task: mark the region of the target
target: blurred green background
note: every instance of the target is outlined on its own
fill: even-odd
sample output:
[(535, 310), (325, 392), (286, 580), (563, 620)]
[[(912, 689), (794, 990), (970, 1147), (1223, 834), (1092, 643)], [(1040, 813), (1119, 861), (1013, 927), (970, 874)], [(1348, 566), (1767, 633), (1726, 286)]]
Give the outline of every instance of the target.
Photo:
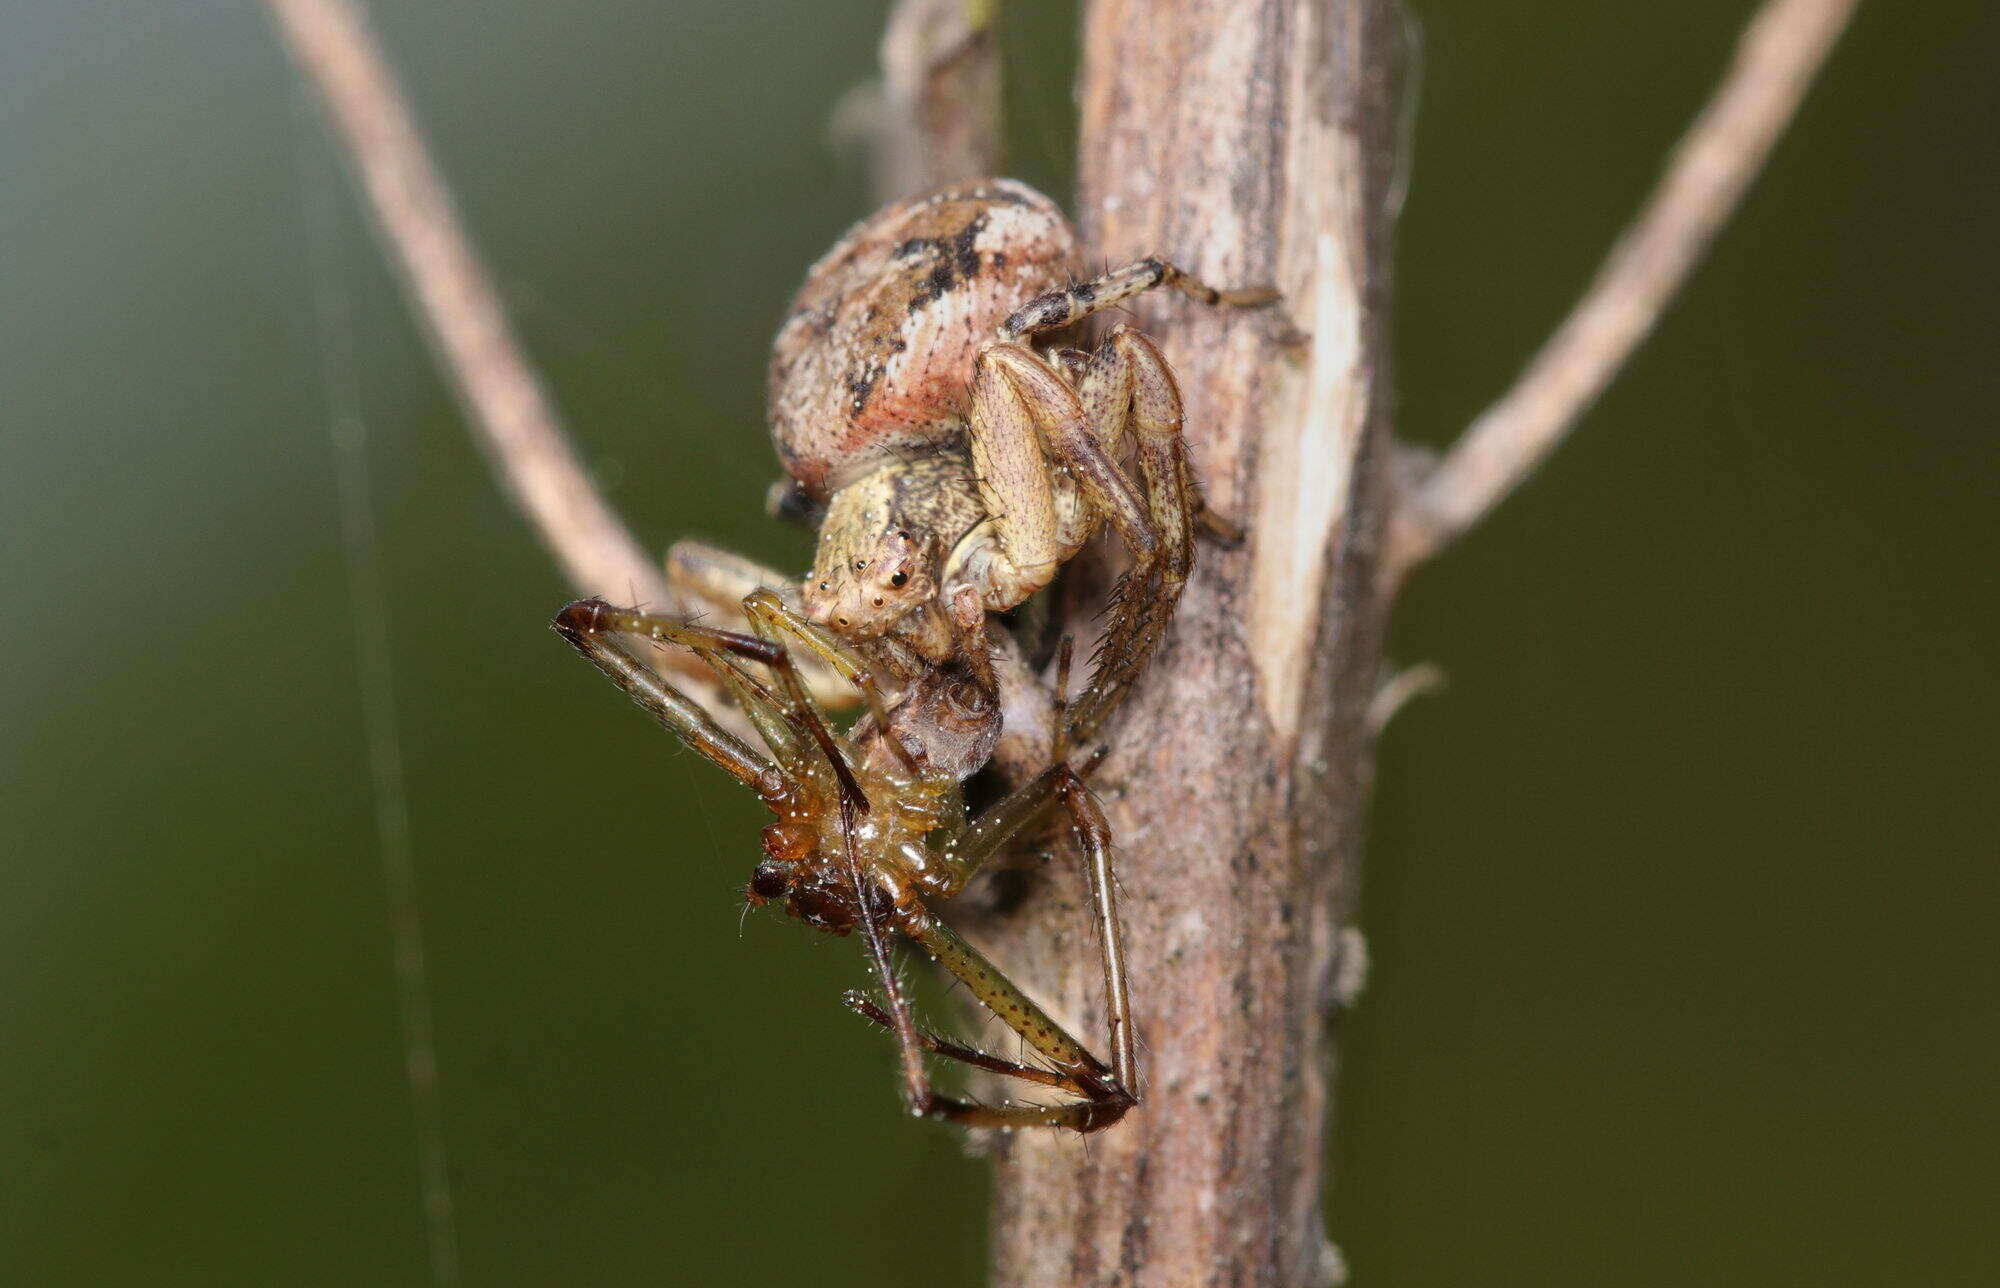
[[(944, 1285), (980, 1275), (983, 1172), (951, 1136), (898, 1118), (887, 1047), (835, 1004), (860, 955), (770, 915), (737, 918), (760, 817), (746, 796), (634, 715), (543, 628), (566, 591), (490, 483), (254, 3), (11, 0), (0, 7), (0, 587), (13, 619), (0, 648), (0, 1282), (25, 1285), (424, 1284), (427, 1276), (335, 489), (311, 256), (335, 266), (376, 500), (466, 1283)], [(2000, 1162), (1995, 643), (1995, 14), (1990, 4), (1868, 5), (1768, 172), (1666, 323), (1551, 466), (1408, 593), (1393, 652), (1446, 667), (1451, 687), (1410, 707), (1386, 739), (1364, 902), (1376, 969), (1348, 1035), (1330, 1222), (1362, 1286), (2000, 1283), (1992, 1220)], [(377, 20), (535, 355), (614, 500), (653, 546), (690, 533), (796, 566), (806, 538), (762, 518), (761, 366), (773, 323), (806, 264), (868, 205), (862, 159), (828, 144), (831, 107), (870, 72), (880, 6), (376, 0)], [(1440, 444), (1502, 388), (1582, 285), (1729, 54), (1746, 0), (1655, 7), (1574, 0), (1422, 0), (1428, 57), (1397, 279), (1399, 421), (1408, 437)], [(1072, 9), (1023, 3), (1009, 47), (1019, 173), (1062, 190), (1069, 167)], [(304, 208), (336, 212), (315, 241)]]

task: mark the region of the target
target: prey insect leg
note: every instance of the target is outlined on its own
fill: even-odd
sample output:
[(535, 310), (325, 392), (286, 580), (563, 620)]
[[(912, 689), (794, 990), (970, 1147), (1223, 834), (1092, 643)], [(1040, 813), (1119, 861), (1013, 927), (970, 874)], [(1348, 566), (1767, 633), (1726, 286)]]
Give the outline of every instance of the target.
[[(662, 615), (614, 608), (599, 601), (584, 601), (564, 610), (565, 616), (580, 607), (588, 608), (591, 632), (621, 632), (689, 648), (710, 661), (741, 700), (750, 719), (792, 773), (812, 776), (815, 763), (825, 763), (837, 780), (843, 798), (859, 813), (867, 813), (870, 805), (855, 779), (854, 767), (817, 708), (783, 644), (766, 638), (716, 629)], [(762, 663), (778, 675), (786, 690), (782, 697), (771, 693), (735, 666), (734, 657)], [(809, 739), (824, 759), (813, 763), (800, 746), (802, 736)], [(599, 640), (600, 646), (633, 662), (623, 651)]]
[(1031, 1045), (1085, 1099), (1077, 1103), (1049, 1106), (1027, 1105), (993, 1106), (931, 1095), (930, 1114), (967, 1125), (1005, 1127), (1040, 1125), (1066, 1127), (1086, 1134), (1116, 1122), (1137, 1101), (1121, 1077), (1096, 1058), (983, 955), (948, 926), (919, 910), (899, 916), (902, 932), (967, 986), (973, 996)]
[[(942, 858), (953, 871), (952, 889), (960, 888), (972, 873), (1058, 800), (1067, 809), (1085, 858), (1104, 976), (1112, 1063), (1106, 1067), (966, 940), (921, 910), (898, 910), (898, 928), (968, 987), (975, 997), (1048, 1060), (1053, 1070), (1024, 1065), (920, 1031), (915, 1037), (924, 1050), (992, 1072), (1071, 1091), (1085, 1098), (1080, 1104), (1052, 1106), (1015, 1105), (991, 1106), (933, 1096), (931, 1113), (968, 1125), (997, 1126), (1050, 1125), (1088, 1133), (1115, 1122), (1135, 1102), (1136, 1071), (1124, 950), (1112, 877), (1110, 829), (1078, 770), (1062, 759), (986, 812), (953, 843)], [(850, 995), (847, 1004), (865, 1017), (894, 1030), (908, 1048), (903, 1031), (871, 1001)], [(1062, 703), (1057, 701), (1055, 753), (1060, 758), (1067, 754)], [(1067, 676), (1071, 643), (1064, 641), (1059, 669)], [(1083, 767), (1086, 773), (1103, 760), (1102, 748)]]
[(755, 591), (743, 599), (743, 611), (763, 637), (776, 641), (781, 632), (798, 640), (863, 696), (876, 725), (906, 766), (917, 768), (924, 762), (921, 750), (905, 742), (895, 731), (888, 717), (888, 704), (874, 674), (862, 656), (843, 641), (781, 600), (779, 596), (767, 588)]
[(773, 768), (770, 762), (734, 735), (719, 726), (705, 710), (663, 680), (658, 674), (605, 635), (625, 628), (613, 621), (620, 613), (600, 600), (574, 601), (559, 613), (553, 624), (555, 630), (643, 708), (692, 749), (703, 755), (755, 790)]
[[(918, 1041), (925, 1051), (988, 1072), (1085, 1095), (1084, 1088), (1073, 1079), (1056, 1071), (1008, 1059), (952, 1040), (920, 1026), (917, 1032)], [(894, 1031), (892, 1017), (860, 990), (849, 990), (841, 999), (852, 1011), (880, 1027)]]
[(863, 876), (855, 846), (854, 815), (844, 798), (841, 804), (842, 835), (848, 874), (870, 962), (888, 1000), (887, 1025), (897, 1040), (902, 1078), (902, 1096), (906, 1107), (913, 1115), (924, 1116), (933, 1113), (939, 1098), (932, 1092), (923, 1063), (923, 1042), (891, 956), (881, 907), (873, 897), (875, 890)]
[[(666, 553), (665, 568), (669, 584), (691, 607), (720, 616), (730, 622), (745, 620), (747, 600), (754, 595), (768, 595), (792, 612), (796, 612), (797, 579), (705, 542), (684, 539), (675, 543)], [(815, 657), (805, 659), (801, 670), (811, 696), (825, 709), (844, 710), (854, 706), (856, 691), (843, 682), (844, 670), (815, 645)]]

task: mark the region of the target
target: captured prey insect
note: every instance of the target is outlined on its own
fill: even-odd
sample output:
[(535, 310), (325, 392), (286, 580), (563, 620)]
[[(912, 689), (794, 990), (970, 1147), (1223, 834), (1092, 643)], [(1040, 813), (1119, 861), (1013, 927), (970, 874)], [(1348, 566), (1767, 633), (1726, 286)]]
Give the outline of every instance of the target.
[[(669, 556), (669, 577), (697, 603), (725, 612), (756, 586), (782, 589), (814, 621), (864, 649), (888, 678), (900, 680), (965, 654), (969, 625), (987, 612), (1012, 609), (1052, 582), (1058, 570), (1107, 521), (1131, 557), (1090, 678), (1068, 709), (1071, 739), (1089, 739), (1141, 671), (1170, 618), (1188, 574), (1196, 521), (1227, 538), (1237, 534), (1205, 509), (1187, 460), (1181, 397), (1172, 371), (1153, 340), (1121, 323), (1091, 352), (1043, 343), (1097, 312), (1163, 285), (1209, 305), (1256, 306), (1277, 300), (1271, 288), (1218, 292), (1162, 259), (1149, 258), (1079, 282), (1076, 235), (1054, 202), (1022, 183), (995, 178), (896, 203), (857, 225), (810, 270), (774, 343), (768, 390), (771, 430), (798, 510), (820, 517), (814, 568), (802, 583), (696, 542), (681, 542)], [(1049, 733), (1009, 728), (1010, 739), (1030, 734), (1045, 749)]]
[[(887, 1006), (857, 991), (845, 995), (851, 1009), (891, 1031), (899, 1044), (902, 1098), (911, 1114), (980, 1127), (1050, 1126), (1086, 1133), (1109, 1127), (1137, 1103), (1134, 1042), (1112, 876), (1110, 830), (1084, 779), (1098, 757), (1072, 769), (1060, 734), (1048, 768), (974, 818), (968, 818), (959, 782), (986, 761), (999, 734), (1000, 708), (991, 686), (951, 661), (921, 671), (888, 706), (862, 663), (842, 641), (790, 609), (771, 590), (759, 590), (741, 605), (754, 633), (745, 634), (587, 600), (571, 603), (555, 618), (554, 629), (678, 738), (753, 790), (778, 819), (762, 830), (764, 855), (746, 887), (752, 905), (782, 900), (792, 917), (836, 936), (859, 930)], [(1058, 805), (1065, 810), (1085, 857), (1105, 980), (1110, 1062), (1096, 1057), (927, 906), (927, 900), (949, 897)], [(974, 997), (1026, 1041), (1042, 1063), (1011, 1060), (938, 1036), (918, 1026), (890, 957), (890, 932), (900, 933), (966, 985)], [(689, 649), (720, 676), (765, 745), (761, 752), (719, 725), (701, 706), (670, 685), (619, 637)], [(986, 1104), (939, 1094), (924, 1067), (926, 1052), (1075, 1096), (1060, 1104)], [(829, 725), (791, 655), (788, 638), (853, 682), (870, 708), (846, 734)]]

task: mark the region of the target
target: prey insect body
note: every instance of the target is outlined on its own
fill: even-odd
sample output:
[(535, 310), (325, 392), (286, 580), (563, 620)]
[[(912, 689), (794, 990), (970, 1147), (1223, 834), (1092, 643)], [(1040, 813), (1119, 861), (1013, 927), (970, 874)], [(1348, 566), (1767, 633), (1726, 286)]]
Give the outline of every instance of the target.
[[(1048, 768), (977, 816), (968, 817), (959, 783), (965, 762), (982, 763), (998, 732), (1000, 712), (985, 684), (947, 664), (918, 676), (893, 707), (882, 706), (863, 675), (863, 696), (873, 709), (848, 733), (830, 726), (805, 684), (784, 640), (787, 635), (825, 657), (844, 658), (845, 647), (764, 590), (743, 604), (755, 632), (745, 635), (585, 599), (566, 606), (553, 622), (558, 633), (682, 741), (751, 789), (776, 817), (762, 832), (763, 854), (745, 890), (752, 904), (781, 903), (792, 916), (821, 931), (843, 936), (859, 930), (882, 988), (883, 1003), (856, 991), (845, 996), (852, 1010), (891, 1031), (899, 1045), (902, 1099), (912, 1114), (980, 1127), (1048, 1126), (1093, 1133), (1118, 1121), (1138, 1100), (1129, 1002), (1112, 879), (1110, 830), (1084, 779), (1095, 758), (1080, 770), (1067, 763), (1061, 745)], [(929, 901), (950, 896), (1055, 808), (1065, 810), (1084, 857), (1095, 907), (1110, 1036), (1108, 1063), (1086, 1048), (979, 951), (930, 910)], [(900, 934), (966, 985), (972, 996), (1023, 1039), (1041, 1063), (1011, 1060), (920, 1029), (890, 959), (891, 934)], [(635, 638), (690, 650), (715, 669), (765, 744), (761, 751), (728, 731), (651, 667), (627, 643)], [(1075, 1097), (1060, 1104), (988, 1104), (942, 1094), (933, 1088), (925, 1064), (926, 1053)]]

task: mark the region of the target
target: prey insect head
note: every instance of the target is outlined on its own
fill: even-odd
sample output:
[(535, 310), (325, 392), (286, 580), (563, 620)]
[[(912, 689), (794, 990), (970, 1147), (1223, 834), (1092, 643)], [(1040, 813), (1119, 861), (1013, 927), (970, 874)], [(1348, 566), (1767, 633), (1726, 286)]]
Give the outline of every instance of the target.
[(745, 889), (745, 897), (752, 906), (760, 906), (785, 894), (790, 887), (793, 879), (792, 865), (773, 859), (768, 859), (758, 865)]

